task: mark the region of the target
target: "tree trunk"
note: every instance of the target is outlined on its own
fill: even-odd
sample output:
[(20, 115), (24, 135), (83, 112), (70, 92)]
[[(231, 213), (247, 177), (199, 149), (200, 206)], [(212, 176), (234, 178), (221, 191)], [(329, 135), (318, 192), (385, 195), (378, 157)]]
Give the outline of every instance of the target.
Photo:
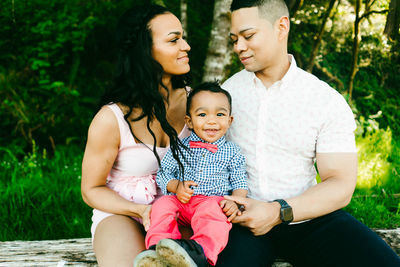
[(400, 4), (399, 0), (391, 0), (390, 2), (389, 9), (389, 13), (388, 13), (386, 22), (384, 32), (391, 40), (398, 40), (399, 38), (400, 15)]
[(354, 78), (357, 72), (358, 66), (358, 60), (359, 44), (360, 40), (359, 31), (359, 26), (361, 21), (360, 18), (360, 14), (361, 0), (356, 0), (355, 15), (356, 16), (354, 24), (354, 34), (352, 50), (352, 60), (351, 64), (349, 80), (348, 87), (349, 101), (351, 101), (352, 95)]
[(187, 30), (187, 0), (180, 0), (180, 12), (181, 14), (180, 19), (182, 26), (184, 34), (185, 33), (186, 33), (185, 36), (186, 38), (188, 33)]
[(232, 46), (229, 40), (230, 20), (229, 16), (230, 12), (229, 7), (230, 9), (231, 0), (215, 0), (213, 19), (210, 37), (210, 41), (208, 46), (207, 55), (205, 62), (204, 68), (203, 81), (207, 81), (218, 80), (222, 81), (226, 78), (227, 72), (226, 66), (230, 65), (232, 54)]
[(318, 32), (314, 37), (314, 41), (312, 47), (312, 48), (308, 62), (308, 65), (306, 69), (308, 72), (312, 72), (313, 67), (315, 58), (317, 55), (322, 38), (323, 32), (324, 34), (326, 24), (330, 16), (334, 6), (336, 0), (330, 0), (328, 7), (324, 15), (323, 20), (320, 26), (320, 28)]

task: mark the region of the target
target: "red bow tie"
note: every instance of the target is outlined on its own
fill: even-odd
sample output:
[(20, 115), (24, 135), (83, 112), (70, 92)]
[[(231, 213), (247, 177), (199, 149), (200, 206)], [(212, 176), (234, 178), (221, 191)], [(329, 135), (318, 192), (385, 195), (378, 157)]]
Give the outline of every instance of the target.
[(189, 142), (190, 148), (204, 148), (208, 150), (213, 153), (217, 152), (218, 148), (219, 147), (215, 144), (205, 143), (201, 141), (191, 141)]

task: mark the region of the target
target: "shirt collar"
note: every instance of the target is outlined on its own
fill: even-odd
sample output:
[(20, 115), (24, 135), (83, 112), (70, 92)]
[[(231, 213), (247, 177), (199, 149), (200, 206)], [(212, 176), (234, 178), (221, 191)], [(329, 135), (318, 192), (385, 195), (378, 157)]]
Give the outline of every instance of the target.
[[(210, 143), (206, 141), (197, 136), (194, 131), (192, 131), (190, 137), (189, 136), (189, 141), (200, 141), (206, 143)], [(223, 136), (217, 140), (216, 141), (211, 143), (212, 144), (216, 144), (218, 147), (219, 149), (226, 141), (225, 136)]]
[[(290, 63), (289, 69), (288, 70), (281, 80), (278, 81), (273, 84), (280, 83), (280, 87), (281, 85), (285, 85), (291, 81), (295, 76), (295, 71), (297, 67), (297, 65), (294, 56), (290, 54), (288, 54), (288, 58)], [(254, 72), (248, 72), (251, 78), (253, 79), (254, 85), (260, 84), (264, 86), (261, 81), (255, 74)]]

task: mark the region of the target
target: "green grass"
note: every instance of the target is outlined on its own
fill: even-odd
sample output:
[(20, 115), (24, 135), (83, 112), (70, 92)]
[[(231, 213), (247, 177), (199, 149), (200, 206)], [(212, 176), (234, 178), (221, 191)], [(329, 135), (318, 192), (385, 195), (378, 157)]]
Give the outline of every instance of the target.
[(0, 223), (1, 227), (0, 236), (0, 241), (13, 240), (30, 240), (90, 237), (90, 222), (91, 210), (82, 200), (80, 192), (80, 180), (82, 153), (82, 149), (78, 147), (59, 147), (53, 157), (48, 158), (46, 151), (37, 151), (34, 145), (32, 152), (21, 158), (24, 153), (16, 148), (0, 148), (0, 186)]
[(393, 138), (390, 130), (372, 130), (364, 136), (360, 135), (356, 139), (358, 151), (358, 160), (359, 162), (357, 186), (352, 201), (346, 208), (350, 213), (368, 226), (374, 228), (400, 228), (400, 141)]
[[(48, 157), (46, 151), (37, 149), (34, 144), (31, 152), (25, 155), (23, 151), (14, 145), (0, 148), (0, 214), (0, 223), (1, 227), (0, 236), (0, 241), (13, 240), (32, 240), (89, 237), (90, 233), (90, 225), (91, 209), (82, 201), (80, 190), (82, 148), (76, 145), (59, 147), (52, 157)], [(375, 130), (363, 136), (359, 135), (357, 139), (359, 162), (359, 175), (356, 190), (352, 201), (346, 209), (358, 219), (371, 228), (395, 228), (400, 227), (400, 199), (392, 196), (400, 192), (400, 142), (393, 139), (390, 130)]]

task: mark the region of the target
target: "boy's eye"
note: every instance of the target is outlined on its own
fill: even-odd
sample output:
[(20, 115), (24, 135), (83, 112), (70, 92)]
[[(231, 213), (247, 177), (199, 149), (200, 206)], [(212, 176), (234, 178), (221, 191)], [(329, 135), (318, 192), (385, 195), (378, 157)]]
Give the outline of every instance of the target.
[(223, 113), (217, 113), (217, 116), (225, 116), (225, 114)]
[(201, 117), (205, 117), (207, 115), (204, 113), (199, 113), (198, 116)]

